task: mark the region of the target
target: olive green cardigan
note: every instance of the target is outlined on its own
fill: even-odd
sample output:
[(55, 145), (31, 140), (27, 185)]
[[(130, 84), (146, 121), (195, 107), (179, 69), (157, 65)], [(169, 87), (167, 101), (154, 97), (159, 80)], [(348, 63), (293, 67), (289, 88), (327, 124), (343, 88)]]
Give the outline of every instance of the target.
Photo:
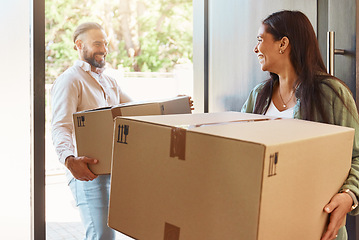
[[(327, 109), (327, 113), (330, 125), (331, 124), (354, 128), (355, 132), (353, 147), (351, 169), (348, 178), (343, 184), (342, 189), (348, 188), (355, 193), (358, 199), (359, 193), (359, 118), (355, 102), (348, 88), (341, 83), (341, 82), (334, 79), (327, 79), (322, 81), (332, 86), (339, 94), (343, 99), (347, 107), (345, 107), (343, 103), (329, 86), (322, 84), (324, 109)], [(261, 83), (252, 90), (247, 100), (244, 104), (241, 111), (248, 113), (253, 113), (258, 95), (263, 88), (264, 83)], [(300, 99), (297, 99), (297, 102), (294, 108), (293, 114), (293, 118), (301, 119), (300, 108)], [(345, 228), (340, 230), (337, 239), (347, 239), (345, 236)], [(322, 122), (319, 114), (315, 112), (315, 121)], [(355, 215), (359, 214), (359, 207), (348, 214)], [(271, 96), (266, 99), (266, 104), (269, 105), (271, 100)], [(265, 115), (265, 112), (261, 113)]]

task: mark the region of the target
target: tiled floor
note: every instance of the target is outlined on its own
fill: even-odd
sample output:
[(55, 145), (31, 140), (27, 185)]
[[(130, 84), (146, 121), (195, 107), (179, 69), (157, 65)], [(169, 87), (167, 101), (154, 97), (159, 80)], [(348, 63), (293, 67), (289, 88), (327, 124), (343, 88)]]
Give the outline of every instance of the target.
[[(69, 188), (66, 183), (65, 175), (58, 173), (59, 174), (53, 173), (46, 177), (46, 230), (47, 240), (84, 240), (84, 230), (80, 219), (79, 212), (74, 203), (74, 201)], [(132, 239), (120, 233), (116, 233), (116, 240), (132, 240)]]
[[(58, 160), (51, 141), (51, 136), (48, 128), (47, 127), (46, 144), (46, 240), (84, 240), (84, 230), (81, 221), (80, 216), (69, 187), (68, 187), (63, 167)], [(116, 233), (116, 240), (134, 240), (120, 233)]]
[(83, 228), (80, 221), (80, 217), (78, 211), (74, 205), (74, 201), (72, 199), (71, 193), (67, 186), (65, 177), (63, 174), (59, 175), (48, 175), (46, 178), (46, 224), (47, 240), (72, 240), (83, 239)]
[(47, 223), (47, 229), (46, 227), (47, 235), (47, 240), (74, 240), (83, 239), (83, 228), (80, 222), (75, 222), (55, 223)]

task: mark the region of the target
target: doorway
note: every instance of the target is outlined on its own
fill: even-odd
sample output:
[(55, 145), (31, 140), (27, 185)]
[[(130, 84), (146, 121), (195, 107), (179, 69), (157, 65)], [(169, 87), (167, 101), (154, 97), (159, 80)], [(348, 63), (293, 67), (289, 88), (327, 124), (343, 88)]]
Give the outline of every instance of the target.
[[(46, 7), (45, 12), (46, 29), (45, 33), (46, 59), (46, 191), (46, 207), (47, 239), (54, 240), (60, 237), (67, 239), (83, 239), (83, 228), (81, 224), (80, 216), (67, 184), (64, 174), (64, 168), (58, 161), (51, 139), (51, 101), (50, 94), (52, 85), (56, 78), (78, 59), (78, 53), (73, 49), (72, 34), (77, 26), (81, 23), (89, 21), (97, 22), (103, 26), (109, 38), (109, 53), (106, 58), (107, 63), (105, 73), (115, 79), (121, 88), (125, 92), (135, 101), (156, 100), (174, 97), (181, 94), (193, 96), (193, 65), (192, 35), (193, 19), (192, 0), (179, 1), (143, 0), (117, 0), (83, 1), (79, 5), (77, 1), (45, 0)], [(130, 239), (119, 233), (117, 239)]]

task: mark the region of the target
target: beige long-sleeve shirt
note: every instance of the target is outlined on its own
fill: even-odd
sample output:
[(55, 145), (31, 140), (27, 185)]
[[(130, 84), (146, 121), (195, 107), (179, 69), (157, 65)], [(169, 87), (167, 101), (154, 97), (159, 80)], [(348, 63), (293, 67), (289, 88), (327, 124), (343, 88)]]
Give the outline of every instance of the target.
[[(131, 101), (130, 97), (123, 93), (116, 82), (116, 80), (102, 73), (96, 73), (91, 71), (91, 66), (86, 62), (78, 60), (73, 66), (68, 69), (56, 79), (51, 90), (52, 122), (52, 139), (60, 162), (64, 164), (67, 157), (71, 155), (76, 156), (76, 150), (74, 144), (74, 130), (72, 114), (76, 112), (115, 105)], [(69, 180), (73, 177), (70, 175), (69, 170), (67, 174)]]

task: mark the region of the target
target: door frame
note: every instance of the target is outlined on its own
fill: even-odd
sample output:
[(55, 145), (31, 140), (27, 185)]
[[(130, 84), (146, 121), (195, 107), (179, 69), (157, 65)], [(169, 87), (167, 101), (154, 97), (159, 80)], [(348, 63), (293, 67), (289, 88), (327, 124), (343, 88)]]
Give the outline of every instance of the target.
[[(31, 94), (32, 96), (31, 123), (32, 130), (31, 149), (31, 240), (38, 240), (46, 239), (45, 201), (45, 0), (32, 0), (31, 13), (32, 24), (30, 30), (32, 42), (31, 47), (31, 83), (32, 89)], [(208, 60), (208, 0), (202, 0), (200, 1), (193, 1), (194, 13), (202, 19), (197, 23), (202, 25), (204, 30), (202, 37), (198, 37), (198, 43), (194, 42), (194, 47), (203, 46), (197, 55), (199, 58), (194, 65), (197, 66), (199, 71), (202, 70), (197, 76), (200, 79), (196, 79), (196, 73), (195, 74), (195, 80), (203, 84), (199, 89), (202, 89), (202, 93), (197, 95), (204, 97), (197, 102), (204, 104), (198, 107), (208, 113), (208, 81), (209, 77)], [(356, 0), (356, 69), (356, 94), (355, 92), (357, 106), (359, 106), (359, 29), (359, 0)], [(326, 15), (318, 13), (318, 42), (326, 41), (326, 32), (324, 35), (320, 30), (323, 26), (319, 27), (319, 22), (323, 23), (320, 19), (328, 19)], [(317, 0), (318, 7), (328, 8), (328, 0)], [(356, 221), (356, 230), (359, 231), (359, 221)], [(193, 21), (199, 20), (195, 16)], [(323, 60), (327, 59), (324, 53)]]
[(30, 31), (31, 44), (30, 48), (31, 86), (31, 176), (31, 232), (31, 240), (45, 240), (46, 238), (45, 200), (45, 0), (32, 0), (31, 3), (30, 14), (31, 18)]
[[(359, 0), (356, 0), (356, 94), (355, 92), (356, 99), (356, 103), (358, 109), (359, 107)], [(358, 223), (357, 226), (357, 230), (359, 226), (359, 224)]]

